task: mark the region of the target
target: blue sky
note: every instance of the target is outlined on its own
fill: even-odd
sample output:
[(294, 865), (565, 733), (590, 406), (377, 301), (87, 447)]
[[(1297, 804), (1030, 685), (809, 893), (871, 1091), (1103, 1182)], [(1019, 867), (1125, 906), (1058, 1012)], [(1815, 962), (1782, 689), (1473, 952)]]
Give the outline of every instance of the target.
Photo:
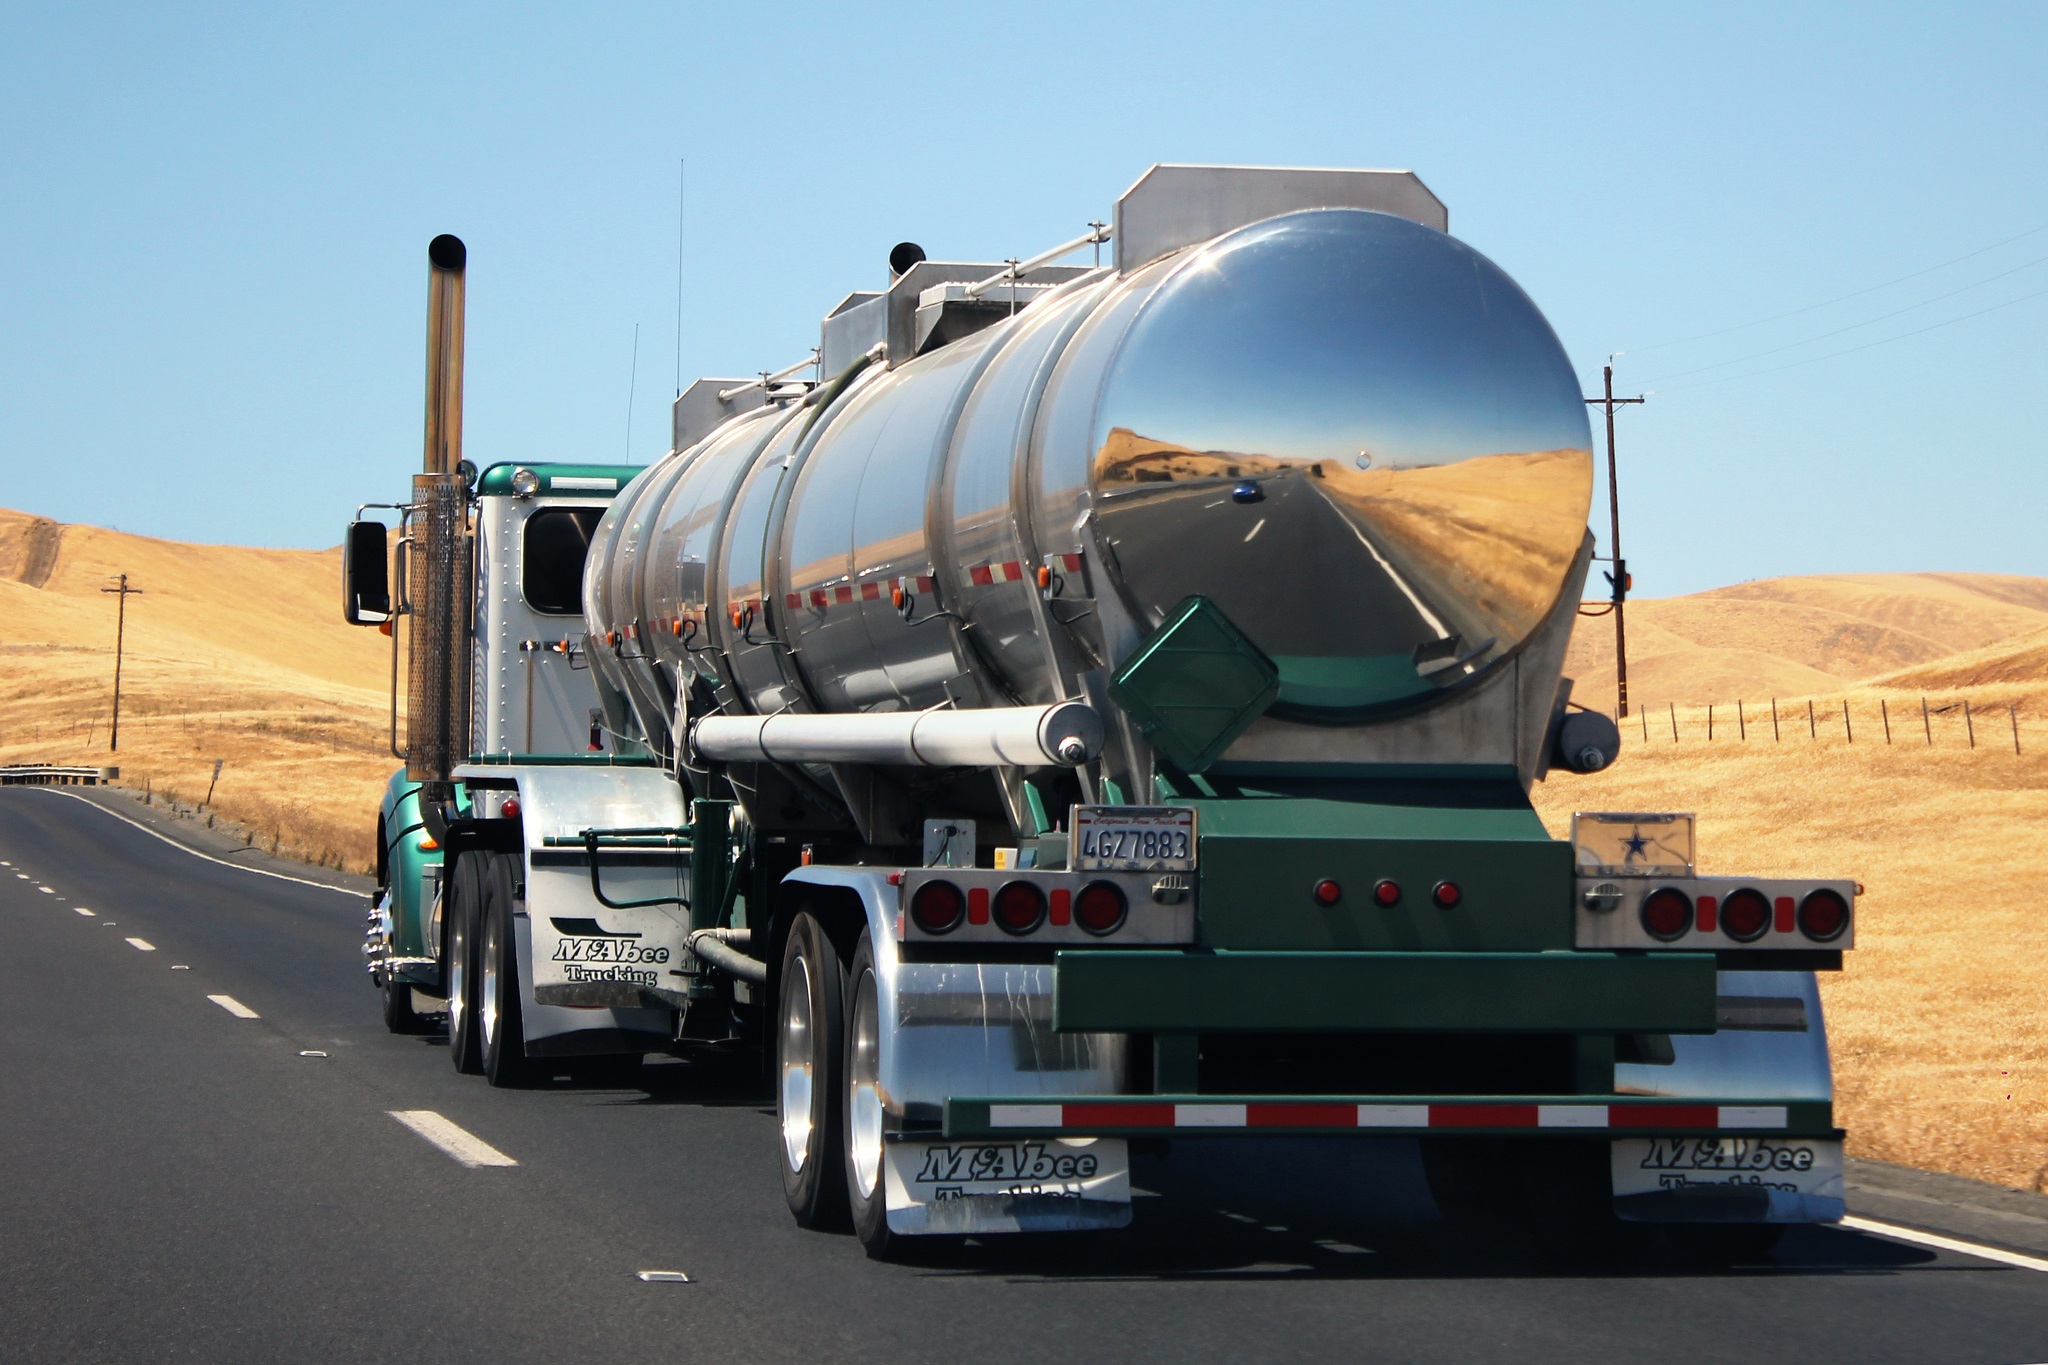
[(682, 373), (748, 373), (801, 358), (835, 299), (883, 280), (888, 246), (909, 237), (940, 258), (1001, 259), (1074, 236), (1152, 161), (1207, 161), (1412, 167), (1448, 203), (1452, 231), (1500, 263), (1543, 307), (1594, 393), (1603, 357), (1620, 350), (1619, 389), (1655, 395), (1621, 417), (1625, 543), (1640, 593), (1660, 596), (1773, 574), (1933, 569), (2048, 574), (2048, 389), (2048, 82), (2048, 9), (2015, 5), (1371, 6), (1269, 3), (1254, 6), (1154, 5), (8, 6), (0, 30), (0, 505), (170, 537), (267, 545), (330, 546), (356, 502), (394, 496), (420, 459), (426, 240), (452, 230), (471, 246), (467, 449), (474, 459), (651, 459), (663, 452), (676, 368), (677, 160), (687, 158)]

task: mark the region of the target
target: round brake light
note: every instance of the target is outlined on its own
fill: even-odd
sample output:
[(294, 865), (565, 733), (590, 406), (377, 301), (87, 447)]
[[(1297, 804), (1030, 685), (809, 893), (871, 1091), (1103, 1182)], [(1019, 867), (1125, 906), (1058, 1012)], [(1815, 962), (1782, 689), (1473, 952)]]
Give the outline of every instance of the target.
[(993, 916), (999, 928), (1013, 935), (1023, 935), (1035, 931), (1045, 919), (1047, 903), (1043, 890), (1032, 882), (1019, 880), (1008, 883), (996, 892), (992, 906)]
[(1751, 942), (1761, 937), (1770, 928), (1772, 917), (1770, 902), (1763, 894), (1753, 888), (1741, 888), (1729, 894), (1722, 902), (1720, 910), (1720, 923), (1723, 930), (1729, 937), (1739, 942)]
[(934, 880), (921, 885), (911, 898), (911, 916), (918, 928), (927, 933), (936, 935), (945, 934), (958, 926), (964, 916), (965, 900), (959, 888), (948, 881)]
[(1127, 914), (1127, 901), (1122, 889), (1108, 881), (1097, 881), (1083, 888), (1074, 901), (1074, 919), (1085, 932), (1098, 936), (1110, 934), (1123, 925)]
[(1685, 935), (1692, 923), (1694, 906), (1692, 900), (1685, 892), (1673, 887), (1663, 887), (1651, 892), (1642, 902), (1640, 916), (1644, 930), (1654, 938), (1667, 943)]
[(1848, 926), (1849, 910), (1843, 897), (1832, 889), (1820, 888), (1808, 894), (1803, 900), (1798, 910), (1797, 921), (1803, 934), (1814, 941), (1827, 942), (1839, 937)]

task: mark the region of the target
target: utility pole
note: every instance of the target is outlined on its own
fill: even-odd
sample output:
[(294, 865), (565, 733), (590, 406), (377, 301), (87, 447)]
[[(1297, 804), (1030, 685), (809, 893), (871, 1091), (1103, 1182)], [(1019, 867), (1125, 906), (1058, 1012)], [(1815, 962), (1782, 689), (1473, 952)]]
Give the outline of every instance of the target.
[(127, 595), (140, 594), (143, 590), (129, 586), (127, 574), (118, 575), (119, 587), (102, 587), (102, 593), (118, 594), (117, 629), (117, 654), (114, 681), (112, 719), (110, 729), (110, 752), (118, 750), (118, 732), (122, 663), (124, 651), (125, 627), (125, 603)]
[(1612, 613), (1615, 619), (1618, 696), (1617, 719), (1628, 716), (1629, 710), (1625, 640), (1624, 603), (1630, 580), (1620, 549), (1618, 485), (1615, 457), (1615, 407), (1624, 405), (1644, 403), (1644, 396), (1617, 399), (1613, 394), (1612, 367), (1610, 363), (1603, 367), (1604, 398), (1585, 400), (1587, 404), (1603, 407), (1605, 412), (1609, 479), (1611, 525), (1610, 546), (1612, 570), (1606, 574), (1612, 589)]

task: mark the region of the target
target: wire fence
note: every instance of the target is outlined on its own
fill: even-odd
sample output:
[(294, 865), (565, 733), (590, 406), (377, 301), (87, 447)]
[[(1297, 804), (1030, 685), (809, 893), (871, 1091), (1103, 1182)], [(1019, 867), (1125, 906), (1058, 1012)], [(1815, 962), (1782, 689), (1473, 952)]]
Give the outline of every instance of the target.
[(2023, 715), (2018, 703), (1973, 703), (1970, 699), (1918, 697), (1764, 699), (1680, 705), (1670, 702), (1637, 706), (1633, 715), (1618, 722), (1625, 737), (1647, 744), (1834, 742), (2025, 753), (2029, 734), (2039, 746), (2048, 745), (2048, 725)]

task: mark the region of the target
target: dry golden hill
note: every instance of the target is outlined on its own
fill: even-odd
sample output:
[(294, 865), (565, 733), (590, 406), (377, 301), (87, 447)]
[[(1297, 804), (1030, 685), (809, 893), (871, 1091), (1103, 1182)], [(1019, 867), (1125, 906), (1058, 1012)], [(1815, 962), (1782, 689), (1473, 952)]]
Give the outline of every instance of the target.
[[(1887, 675), (2048, 628), (2048, 579), (1974, 574), (1876, 574), (1818, 576), (1762, 580), (1679, 598), (1630, 600), (1627, 609), (1631, 698), (1650, 706), (1751, 702), (1824, 693), (1855, 680)], [(1575, 697), (1587, 704), (1611, 710), (1615, 693), (1612, 619), (1581, 617), (1566, 669), (1577, 681)]]
[[(1838, 1112), (1858, 1153), (2029, 1187), (2048, 1185), (2048, 1018), (2040, 1007), (2037, 964), (2048, 947), (2048, 754), (2048, 628), (2048, 580), (1974, 575), (1874, 575), (1768, 580), (1686, 598), (1631, 603), (1632, 673), (1661, 720), (1647, 743), (1632, 722), (1621, 762), (1596, 777), (1557, 776), (1535, 791), (1545, 821), (1562, 834), (1574, 809), (1696, 810), (1706, 870), (1857, 877), (1868, 887), (1859, 904), (1859, 944), (1843, 973), (1823, 976), (1838, 1082)], [(215, 809), (301, 856), (364, 868), (377, 793), (395, 762), (386, 753), (388, 641), (339, 622), (336, 553), (186, 545), (0, 512), (0, 761), (119, 762), (127, 781), (197, 801), (218, 757), (225, 762)], [(120, 754), (105, 750), (116, 600), (98, 590), (123, 570), (146, 594), (131, 600)], [(1584, 618), (1572, 654), (1581, 697), (1597, 705), (1612, 694), (1610, 621)], [(1754, 709), (1746, 740), (1736, 738), (1724, 707), (1714, 741), (1705, 741), (1704, 702), (1776, 692), (1788, 719), (1776, 743)], [(1879, 702), (1889, 705), (1898, 742), (1883, 743)], [(1665, 701), (1676, 701), (1681, 740), (1670, 741)], [(2007, 723), (2017, 719), (2025, 753), (2014, 753)], [(1813, 738), (1803, 726), (1807, 698), (1815, 699)]]
[[(387, 754), (390, 642), (373, 630), (346, 627), (339, 616), (339, 550), (314, 552), (184, 544), (0, 511), (0, 762), (49, 761), (120, 765), (124, 782), (194, 801), (204, 797), (216, 758), (223, 762), (214, 808), (285, 850), (320, 862), (362, 869), (370, 859), (375, 806), (383, 779), (396, 764)], [(108, 751), (117, 598), (101, 591), (123, 572), (142, 593), (128, 598), (119, 753)]]

